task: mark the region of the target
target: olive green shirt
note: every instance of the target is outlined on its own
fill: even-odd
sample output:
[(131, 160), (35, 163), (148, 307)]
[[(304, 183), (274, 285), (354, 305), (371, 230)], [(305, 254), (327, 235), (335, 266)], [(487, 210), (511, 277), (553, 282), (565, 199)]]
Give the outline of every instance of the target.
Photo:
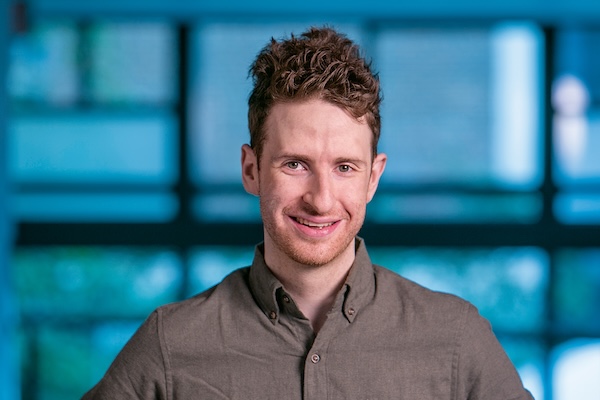
[(315, 399), (476, 399), (501, 400), (532, 399), (486, 321), (471, 304), (454, 296), (430, 291), (386, 269), (372, 264), (361, 239), (357, 239), (356, 257), (347, 279), (317, 336), (310, 324), (265, 264), (261, 246), (257, 246), (252, 266), (235, 271), (215, 287), (190, 299), (158, 308), (143, 324), (117, 357), (102, 380), (83, 399), (272, 399), (276, 400)]

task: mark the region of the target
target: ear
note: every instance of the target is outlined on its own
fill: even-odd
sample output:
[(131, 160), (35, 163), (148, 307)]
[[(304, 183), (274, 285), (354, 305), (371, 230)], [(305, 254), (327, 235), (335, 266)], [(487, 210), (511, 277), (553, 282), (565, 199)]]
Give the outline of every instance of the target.
[(380, 178), (384, 171), (387, 161), (387, 157), (384, 153), (380, 153), (376, 155), (373, 161), (371, 169), (371, 174), (369, 180), (367, 196), (367, 202), (371, 201), (377, 189)]
[(253, 149), (248, 145), (244, 144), (241, 149), (241, 158), (242, 180), (244, 188), (247, 192), (258, 197), (259, 193), (258, 165), (258, 161), (256, 155)]

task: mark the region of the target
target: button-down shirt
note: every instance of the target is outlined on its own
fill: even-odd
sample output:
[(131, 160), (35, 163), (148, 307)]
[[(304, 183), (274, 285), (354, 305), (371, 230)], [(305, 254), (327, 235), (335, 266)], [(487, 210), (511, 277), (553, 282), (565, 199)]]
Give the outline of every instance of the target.
[(357, 239), (355, 261), (321, 330), (315, 335), (309, 322), (264, 262), (262, 246), (257, 246), (252, 266), (237, 270), (215, 287), (190, 299), (158, 308), (143, 324), (117, 357), (103, 379), (83, 398), (96, 399), (313, 399), (470, 399), (503, 400), (532, 399), (486, 321), (471, 304), (452, 295), (430, 291), (384, 268), (372, 264), (361, 239)]

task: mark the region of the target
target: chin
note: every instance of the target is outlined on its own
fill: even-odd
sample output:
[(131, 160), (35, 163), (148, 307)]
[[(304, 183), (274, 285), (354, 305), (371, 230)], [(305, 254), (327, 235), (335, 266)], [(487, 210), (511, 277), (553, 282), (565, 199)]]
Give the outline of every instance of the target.
[(296, 243), (291, 246), (281, 245), (279, 247), (289, 258), (296, 262), (304, 265), (316, 267), (328, 264), (340, 256), (350, 245), (354, 238), (353, 236), (350, 241), (346, 243), (336, 243), (332, 245), (326, 244), (309, 244), (299, 245)]

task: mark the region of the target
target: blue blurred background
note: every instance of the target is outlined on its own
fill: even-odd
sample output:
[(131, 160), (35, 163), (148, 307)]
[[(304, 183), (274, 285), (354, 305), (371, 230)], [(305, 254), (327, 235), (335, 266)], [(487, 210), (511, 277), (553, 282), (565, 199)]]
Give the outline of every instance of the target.
[(381, 151), (388, 153), (389, 164), (362, 231), (373, 260), (433, 289), (455, 293), (473, 302), (487, 318), (537, 400), (599, 399), (600, 371), (600, 3), (594, 0), (518, 1), (432, 0), (416, 2), (242, 2), (107, 0), (93, 2), (70, 0), (8, 0), (0, 5), (0, 78), (4, 83), (0, 102), (0, 399), (77, 399), (96, 382), (135, 329), (156, 306), (193, 295), (219, 281), (227, 272), (250, 263), (253, 245), (263, 237), (256, 198), (245, 194), (239, 180), (240, 145), (248, 141), (245, 104), (251, 86), (246, 74), (253, 57), (269, 39), (303, 31), (307, 26), (328, 24), (343, 30), (361, 45), (379, 73), (384, 93)]

